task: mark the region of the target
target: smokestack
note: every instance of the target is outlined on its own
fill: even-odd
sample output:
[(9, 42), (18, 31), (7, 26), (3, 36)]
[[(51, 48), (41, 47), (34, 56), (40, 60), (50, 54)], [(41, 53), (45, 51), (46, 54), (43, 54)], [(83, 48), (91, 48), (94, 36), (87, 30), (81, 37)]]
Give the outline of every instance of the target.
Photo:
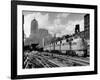
[(80, 32), (80, 28), (79, 24), (76, 24), (75, 27), (75, 34), (79, 32)]

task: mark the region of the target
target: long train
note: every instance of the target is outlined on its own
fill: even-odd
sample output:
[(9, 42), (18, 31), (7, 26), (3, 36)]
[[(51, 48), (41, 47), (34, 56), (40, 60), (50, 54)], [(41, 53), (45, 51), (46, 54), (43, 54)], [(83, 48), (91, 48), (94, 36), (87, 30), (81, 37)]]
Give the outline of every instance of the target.
[(55, 41), (51, 44), (49, 44), (45, 46), (44, 47), (44, 51), (57, 53), (69, 55), (74, 56), (85, 56), (85, 57), (89, 56), (89, 43), (83, 38), (79, 36), (74, 36), (76, 37), (71, 37), (66, 39), (66, 38), (63, 39), (59, 41)]

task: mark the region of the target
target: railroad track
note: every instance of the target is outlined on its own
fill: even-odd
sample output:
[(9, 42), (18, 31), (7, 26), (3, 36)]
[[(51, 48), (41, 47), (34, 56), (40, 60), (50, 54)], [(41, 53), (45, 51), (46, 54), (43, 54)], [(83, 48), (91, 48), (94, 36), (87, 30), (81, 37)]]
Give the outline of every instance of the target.
[[(33, 57), (34, 57), (34, 58), (36, 61), (34, 61), (31, 59), (32, 64), (34, 64), (34, 62), (37, 67), (45, 67), (45, 68), (51, 68), (51, 67), (59, 67), (58, 65), (51, 62), (45, 56), (42, 55), (34, 55)], [(37, 62), (36, 64), (35, 62)], [(39, 66), (39, 65), (41, 65)], [(32, 57), (31, 57), (32, 58)]]
[[(52, 56), (59, 60), (62, 62), (62, 61), (68, 62), (69, 64), (72, 64), (72, 66), (86, 66), (89, 65), (89, 61), (83, 60), (78, 58), (73, 58), (73, 57), (66, 57), (61, 55)], [(48, 60), (48, 58), (46, 59), (46, 56), (45, 55), (40, 55), (41, 56), (41, 60), (43, 58), (43, 59), (46, 59), (45, 61), (45, 63), (50, 64), (52, 65), (51, 67), (56, 64), (57, 66), (53, 66), (56, 67), (59, 66), (59, 64), (56, 64), (56, 63), (54, 64), (54, 62), (50, 60)], [(52, 64), (53, 64), (53, 65)]]
[(42, 56), (38, 56), (42, 63), (45, 64), (44, 67), (60, 67), (58, 65), (53, 63), (46, 58), (45, 56), (41, 55)]
[[(60, 65), (51, 59), (51, 60), (47, 58), (51, 56), (49, 55), (50, 56), (46, 56), (42, 54), (33, 54), (35, 55), (31, 55), (30, 60), (32, 63), (32, 65), (36, 66), (32, 68), (44, 68), (42, 67), (46, 68), (59, 67), (63, 66), (61, 65)], [(73, 64), (70, 66), (85, 66), (89, 65), (89, 61), (84, 60), (77, 58), (70, 57), (66, 56), (58, 55), (54, 55), (53, 57), (61, 61), (61, 63), (64, 61), (68, 63), (69, 64)], [(34, 60), (35, 58), (35, 62)], [(34, 59), (33, 60), (33, 58), (34, 58)]]
[(57, 56), (57, 58), (67, 61), (65, 60), (69, 61), (68, 60), (73, 63), (81, 66), (85, 66), (89, 65), (89, 62), (85, 61), (86, 60), (77, 59), (70, 57)]
[(65, 61), (69, 61), (68, 60), (73, 63), (81, 66), (85, 66), (89, 65), (89, 59), (85, 58), (81, 58), (68, 56), (60, 55), (54, 54), (53, 57), (57, 57), (55, 58), (63, 60)]

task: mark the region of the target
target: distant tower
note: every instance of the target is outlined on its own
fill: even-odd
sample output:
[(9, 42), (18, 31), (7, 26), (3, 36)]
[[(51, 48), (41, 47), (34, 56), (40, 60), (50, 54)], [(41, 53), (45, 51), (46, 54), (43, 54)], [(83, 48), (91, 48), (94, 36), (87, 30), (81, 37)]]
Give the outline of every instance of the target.
[(89, 30), (90, 26), (90, 15), (88, 14), (87, 13), (84, 17), (84, 30)]
[(84, 32), (85, 30), (84, 38), (86, 39), (90, 39), (90, 14), (86, 14), (84, 17)]
[(38, 31), (38, 21), (34, 18), (31, 22), (31, 35), (33, 33), (37, 33)]
[(76, 26), (75, 24), (75, 33), (81, 32), (80, 31), (80, 27), (78, 23)]

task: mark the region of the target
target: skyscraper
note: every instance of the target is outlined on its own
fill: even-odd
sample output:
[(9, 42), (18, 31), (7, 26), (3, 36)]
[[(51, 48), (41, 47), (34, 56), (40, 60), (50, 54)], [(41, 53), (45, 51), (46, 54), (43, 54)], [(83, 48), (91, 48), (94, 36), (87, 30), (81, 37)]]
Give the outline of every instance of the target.
[(85, 36), (84, 34), (85, 39), (89, 39), (90, 37), (90, 15), (88, 14), (87, 13), (84, 17), (84, 26)]
[(31, 22), (31, 34), (37, 33), (38, 31), (38, 21), (34, 18)]
[[(26, 40), (25, 38), (25, 43), (23, 44), (28, 45), (33, 44), (37, 44), (41, 47), (43, 47), (44, 46), (43, 41), (44, 38), (45, 40), (44, 39), (45, 43), (52, 38), (51, 33), (50, 35), (47, 29), (39, 28), (39, 26), (38, 21), (34, 18), (31, 22), (30, 35)], [(48, 37), (48, 38), (45, 37), (49, 36)]]

